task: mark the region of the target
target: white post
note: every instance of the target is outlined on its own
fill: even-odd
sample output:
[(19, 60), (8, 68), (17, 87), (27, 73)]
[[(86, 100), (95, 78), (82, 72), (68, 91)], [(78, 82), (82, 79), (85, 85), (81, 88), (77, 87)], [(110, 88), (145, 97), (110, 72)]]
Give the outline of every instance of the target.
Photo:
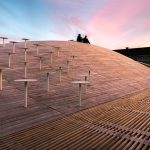
[(24, 76), (26, 79), (27, 75), (27, 62), (24, 62), (24, 69), (25, 73)]
[(25, 42), (25, 47), (23, 48), (27, 48), (27, 42), (26, 44), (27, 40), (28, 40), (30, 39), (23, 38), (22, 40), (26, 41)]
[(37, 44), (32, 44), (36, 46), (36, 55), (39, 56), (39, 48), (40, 44), (36, 43)]
[(81, 83), (79, 83), (79, 106), (81, 106)]
[(3, 46), (5, 49), (5, 42), (4, 41), (5, 39), (3, 37)]
[(50, 52), (50, 64), (52, 64), (52, 52)]
[(69, 74), (69, 60), (67, 60), (67, 71)]
[(61, 84), (62, 76), (62, 69), (63, 68), (59, 67), (59, 81)]
[(27, 48), (27, 44), (25, 39), (25, 48)]
[(12, 53), (15, 53), (16, 43), (18, 42), (12, 41), (9, 42), (13, 44), (12, 47)]
[(0, 69), (0, 90), (2, 90), (2, 69)]
[(37, 57), (39, 54), (38, 44), (36, 48), (37, 53)]
[(11, 63), (11, 55), (12, 54), (8, 53), (8, 60), (9, 58), (8, 62), (8, 66), (10, 69)]
[(89, 72), (89, 83), (90, 81), (91, 71), (89, 70), (88, 74)]
[[(85, 83), (85, 93), (87, 90), (87, 83)], [(87, 76), (85, 76), (85, 81), (87, 81)]]
[(60, 56), (59, 49), (57, 51), (57, 57), (59, 57)]
[(13, 53), (15, 53), (15, 42), (13, 42)]
[(74, 67), (74, 55), (73, 57), (73, 60), (72, 61)]
[(2, 42), (4, 49), (5, 47), (5, 39), (9, 39), (5, 37), (0, 37), (3, 41)]
[(74, 58), (72, 60), (72, 64), (74, 67), (75, 63), (75, 57), (76, 57), (78, 56), (74, 56), (74, 55), (70, 57)]
[(48, 71), (47, 76), (47, 90), (49, 93), (50, 89), (49, 84), (50, 82), (50, 78), (49, 80), (50, 73)]
[(25, 56), (25, 60), (26, 62), (27, 54), (27, 50), (26, 47), (24, 52)]
[(41, 59), (39, 59), (40, 67), (40, 71), (42, 68), (42, 57), (38, 57)]
[(25, 95), (24, 100), (24, 107), (27, 108), (28, 104), (28, 82), (33, 82), (38, 80), (32, 79), (17, 79), (19, 80), (15, 80), (13, 81), (20, 82), (24, 82), (24, 92), (25, 90), (24, 97)]
[(60, 52), (59, 51), (60, 47), (57, 47), (53, 46), (54, 48), (57, 52), (57, 57), (61, 56), (60, 55)]
[(25, 83), (25, 103), (24, 107), (27, 108), (27, 102), (28, 90), (27, 92), (28, 86), (28, 82), (27, 81), (23, 82)]
[(15, 43), (13, 43), (13, 53), (15, 53)]

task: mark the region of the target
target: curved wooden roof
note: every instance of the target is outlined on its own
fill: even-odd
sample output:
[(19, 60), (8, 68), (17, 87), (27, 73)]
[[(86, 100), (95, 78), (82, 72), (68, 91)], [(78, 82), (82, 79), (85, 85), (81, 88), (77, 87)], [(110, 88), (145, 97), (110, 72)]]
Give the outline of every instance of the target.
[[(33, 126), (44, 122), (51, 121), (75, 112), (95, 106), (100, 104), (109, 102), (121, 97), (146, 89), (150, 87), (149, 76), (150, 72), (149, 68), (115, 52), (101, 47), (69, 41), (68, 42), (60, 41), (40, 41), (39, 55), (43, 57), (42, 70), (39, 70), (39, 59), (35, 58), (36, 52), (36, 48), (33, 44), (36, 42), (27, 42), (27, 47), (30, 48), (27, 52), (28, 69), (27, 77), (30, 78), (37, 79), (39, 82), (29, 83), (28, 89), (29, 97), (28, 95), (29, 102), (27, 110), (23, 107), (24, 101), (24, 84), (14, 82), (14, 80), (24, 77), (24, 64), (20, 63), (24, 60), (24, 51), (20, 48), (24, 47), (24, 43), (16, 43), (16, 55), (11, 56), (12, 62), (12, 68), (3, 71), (3, 90), (0, 95), (0, 114), (1, 126), (0, 135), (3, 136), (13, 132)], [(83, 93), (82, 98), (82, 106), (79, 108), (77, 95), (78, 93), (78, 86), (72, 84), (71, 81), (76, 80), (84, 80), (80, 75), (88, 73), (89, 69), (93, 73), (97, 73), (90, 77), (90, 84), (87, 89), (86, 93)], [(8, 55), (4, 52), (10, 52), (12, 48), (12, 44), (7, 44), (5, 48), (0, 48), (0, 67), (4, 68), (8, 66)], [(60, 57), (57, 56), (57, 52), (53, 54), (53, 63), (50, 67), (49, 55), (46, 53), (52, 50), (54, 46), (60, 47)], [(46, 78), (46, 74), (48, 70), (56, 71), (56, 74), (52, 74), (50, 77), (50, 93), (47, 92)], [(67, 73), (67, 59), (72, 60), (73, 54), (75, 57), (75, 65), (71, 64), (70, 67), (69, 73)], [(56, 70), (61, 66), (62, 68), (62, 84), (59, 83), (59, 74)]]

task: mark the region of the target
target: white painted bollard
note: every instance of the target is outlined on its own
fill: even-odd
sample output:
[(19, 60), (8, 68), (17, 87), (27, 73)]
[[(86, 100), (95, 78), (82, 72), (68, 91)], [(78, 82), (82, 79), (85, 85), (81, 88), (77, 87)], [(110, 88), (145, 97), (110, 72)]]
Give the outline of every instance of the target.
[(27, 41), (30, 39), (25, 38), (21, 39), (24, 40), (25, 44), (24, 42), (25, 46), (24, 44), (25, 47), (23, 48), (27, 48)]
[(38, 80), (35, 79), (17, 79), (19, 80), (15, 80), (13, 81), (20, 82), (24, 82), (25, 88), (25, 98), (24, 107), (27, 108), (28, 104), (28, 82), (33, 82)]
[(82, 96), (82, 84), (88, 84), (90, 82), (86, 81), (72, 81), (73, 84), (79, 84), (79, 106), (83, 105), (81, 103), (81, 102), (82, 98), (81, 100)]
[(0, 69), (0, 92), (2, 89), (2, 79), (3, 81), (2, 76), (2, 69)]
[(2, 42), (4, 49), (5, 47), (5, 40), (9, 38), (4, 37), (0, 37), (3, 41), (3, 44)]
[(13, 41), (11, 41), (9, 42), (13, 44), (13, 48), (12, 52), (15, 53), (16, 46), (15, 46), (17, 42)]

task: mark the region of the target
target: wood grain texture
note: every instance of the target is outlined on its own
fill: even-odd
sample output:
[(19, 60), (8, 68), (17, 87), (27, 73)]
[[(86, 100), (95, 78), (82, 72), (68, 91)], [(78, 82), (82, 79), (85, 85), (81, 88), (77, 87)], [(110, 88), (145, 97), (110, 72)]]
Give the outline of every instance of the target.
[(45, 150), (49, 149), (52, 150), (92, 150), (90, 149), (99, 150), (129, 150), (149, 150), (150, 148), (150, 90), (144, 90), (144, 91), (121, 98), (114, 101), (103, 104), (98, 105), (94, 107), (69, 115), (57, 120), (41, 124), (6, 136), (0, 139), (0, 150), (13, 149), (19, 150), (21, 149), (28, 150), (32, 149)]
[[(28, 108), (24, 108), (24, 84), (15, 82), (13, 81), (24, 77), (24, 55), (24, 50), (20, 49), (24, 47), (24, 43), (16, 43), (16, 54), (11, 57), (11, 69), (3, 70), (3, 91), (0, 92), (0, 135), (1, 137), (14, 132), (39, 124), (49, 121), (52, 121), (65, 116), (100, 104), (109, 102), (121, 97), (146, 89), (150, 88), (149, 76), (150, 72), (149, 68), (130, 59), (108, 49), (92, 45), (83, 44), (75, 42), (51, 41), (38, 42), (43, 46), (39, 46), (39, 55), (43, 57), (42, 64), (42, 70), (39, 69), (39, 60), (36, 56), (36, 46), (32, 45), (36, 42), (27, 42), (27, 47), (30, 48), (27, 52), (27, 77), (39, 80), (33, 83), (29, 83), (28, 90)], [(90, 83), (85, 94), (83, 91), (82, 98), (82, 106), (79, 108), (78, 99), (78, 86), (71, 83), (74, 80), (84, 80), (84, 78), (79, 75), (88, 74), (89, 69), (94, 73), (98, 73), (90, 77)], [(8, 56), (6, 52), (12, 52), (12, 45), (7, 43), (5, 48), (0, 47), (0, 68), (4, 68), (8, 66)], [(59, 58), (57, 55), (57, 50), (53, 55), (53, 62), (51, 65), (47, 52), (53, 50), (53, 46), (57, 46), (60, 47)], [(49, 70), (57, 73), (50, 76), (50, 93), (47, 92), (47, 83), (46, 74)], [(70, 62), (70, 69), (68, 74), (66, 61), (71, 60), (73, 55), (75, 56), (74, 67)], [(60, 85), (59, 81), (59, 74), (56, 70), (61, 66), (62, 68), (62, 81)]]

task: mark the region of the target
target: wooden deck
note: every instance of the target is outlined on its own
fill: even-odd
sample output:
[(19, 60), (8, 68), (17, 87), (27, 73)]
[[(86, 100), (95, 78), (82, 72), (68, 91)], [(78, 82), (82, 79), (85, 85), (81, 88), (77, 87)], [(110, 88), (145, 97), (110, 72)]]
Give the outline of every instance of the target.
[(0, 150), (5, 150), (9, 149), (18, 150), (30, 150), (28, 149), (44, 150), (48, 149), (53, 150), (112, 150), (150, 150), (150, 90), (146, 90), (141, 92), (110, 102), (93, 107), (70, 115), (54, 121), (41, 124), (4, 137), (0, 139)]
[[(27, 46), (31, 49), (27, 53), (28, 68), (27, 71), (27, 77), (37, 79), (38, 81), (33, 83), (29, 83), (28, 93), (29, 91), (28, 100), (29, 98), (28, 108), (24, 108), (24, 84), (13, 82), (17, 79), (24, 78), (24, 51), (20, 48), (24, 47), (24, 43), (17, 43), (16, 53), (12, 57), (12, 65), (11, 69), (3, 70), (3, 90), (0, 94), (0, 136), (2, 137), (8, 134), (43, 123), (61, 118), (69, 114), (95, 106), (100, 104), (109, 102), (126, 95), (150, 88), (150, 84), (149, 79), (150, 69), (143, 65), (117, 53), (107, 49), (91, 45), (83, 44), (75, 42), (68, 42), (45, 41), (39, 42), (42, 46), (39, 50), (39, 54), (43, 57), (42, 70), (39, 70), (39, 61), (36, 55), (36, 49), (32, 42), (28, 42)], [(71, 80), (84, 80), (80, 75), (88, 73), (89, 69), (93, 73), (98, 73), (95, 75), (91, 76), (90, 85), (87, 89), (86, 93), (83, 93), (82, 98), (82, 107), (79, 106), (78, 97), (78, 86), (71, 84)], [(1, 46), (0, 49), (0, 67), (6, 68), (8, 65), (8, 55), (6, 52), (12, 51), (12, 47), (9, 43), (4, 50)], [(46, 72), (50, 70), (55, 71), (61, 65), (63, 69), (62, 80), (62, 84), (59, 83), (58, 71), (56, 74), (52, 74), (50, 78), (50, 92), (48, 93), (46, 89), (47, 88), (46, 79)], [(60, 47), (60, 57), (57, 57), (56, 51), (53, 55), (53, 64), (50, 66), (49, 56), (47, 52), (51, 50), (53, 45)], [(74, 66), (71, 64), (69, 73), (67, 73), (67, 64), (66, 66), (67, 59), (71, 59), (72, 54), (76, 56)]]

